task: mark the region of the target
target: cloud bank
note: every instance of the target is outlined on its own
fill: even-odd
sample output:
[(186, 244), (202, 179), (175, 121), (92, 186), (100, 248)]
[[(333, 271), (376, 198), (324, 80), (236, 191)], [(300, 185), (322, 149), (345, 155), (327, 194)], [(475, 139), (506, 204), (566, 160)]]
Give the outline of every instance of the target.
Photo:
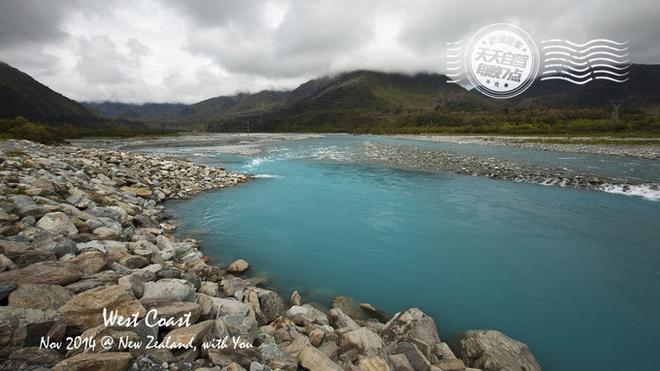
[(506, 22), (521, 26), (537, 39), (564, 38), (580, 42), (599, 37), (630, 41), (631, 60), (638, 63), (660, 63), (660, 7), (652, 0), (610, 1), (599, 0), (538, 2), (520, 0), (486, 1), (387, 0), (383, 1), (353, 0), (349, 1), (257, 0), (229, 1), (205, 0), (178, 1), (174, 0), (98, 1), (70, 0), (5, 0), (0, 3), (0, 59), (26, 72), (55, 90), (79, 101), (168, 102), (194, 102), (214, 96), (268, 89), (290, 89), (310, 78), (358, 69), (408, 73), (423, 72), (444, 73), (444, 42), (467, 38), (478, 29), (491, 23)]

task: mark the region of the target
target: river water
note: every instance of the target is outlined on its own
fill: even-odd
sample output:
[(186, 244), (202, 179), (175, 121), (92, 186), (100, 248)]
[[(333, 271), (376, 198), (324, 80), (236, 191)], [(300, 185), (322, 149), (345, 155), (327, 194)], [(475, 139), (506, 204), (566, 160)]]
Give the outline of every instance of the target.
[(361, 161), (364, 142), (416, 146), (576, 169), (648, 182), (658, 182), (660, 171), (657, 161), (608, 156), (535, 151), (497, 147), (424, 142), (379, 137), (342, 135), (271, 143), (250, 156), (236, 154), (235, 148), (211, 147), (152, 148), (148, 151), (181, 156), (200, 162), (258, 175), (257, 179), (238, 187), (205, 193), (189, 200), (168, 203), (168, 209), (183, 222), (180, 232), (202, 240), (205, 252), (221, 264), (240, 257), (249, 261), (255, 274), (267, 274), (274, 288), (286, 297), (296, 288), (304, 299), (328, 304), (334, 295), (348, 295), (393, 313), (415, 305), (435, 317), (442, 339), (451, 342), (461, 330), (494, 328), (528, 344), (545, 370), (630, 370), (660, 363), (660, 206), (660, 201), (595, 191), (501, 181), (429, 171), (414, 171)]

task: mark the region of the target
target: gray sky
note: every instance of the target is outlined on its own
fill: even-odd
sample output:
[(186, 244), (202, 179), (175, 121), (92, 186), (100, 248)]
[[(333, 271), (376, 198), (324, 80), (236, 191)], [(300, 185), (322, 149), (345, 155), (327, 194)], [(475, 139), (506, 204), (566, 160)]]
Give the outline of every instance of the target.
[(214, 96), (268, 89), (289, 89), (311, 78), (356, 69), (369, 69), (410, 73), (423, 71), (444, 73), (445, 42), (467, 38), (478, 29), (491, 23), (506, 22), (521, 26), (538, 41), (549, 38), (562, 38), (581, 43), (594, 38), (607, 38), (620, 41), (629, 40), (631, 60), (638, 63), (660, 63), (660, 6), (656, 0), (608, 1), (604, 0), (558, 1), (505, 0), (491, 1), (387, 0), (383, 1), (349, 0), (308, 1), (300, 0), (196, 0), (188, 1), (168, 0), (96, 1), (74, 0), (0, 0), (0, 59), (26, 72), (55, 90), (77, 100), (107, 100), (129, 102), (194, 102)]

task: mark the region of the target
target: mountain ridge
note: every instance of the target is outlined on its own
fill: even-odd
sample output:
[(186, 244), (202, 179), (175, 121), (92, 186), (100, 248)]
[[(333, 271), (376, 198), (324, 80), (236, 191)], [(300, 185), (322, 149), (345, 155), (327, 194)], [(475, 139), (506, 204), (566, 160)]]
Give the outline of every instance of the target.
[(89, 124), (100, 120), (99, 116), (93, 111), (55, 91), (21, 71), (4, 62), (0, 62), (0, 118), (11, 118), (22, 116), (29, 119), (54, 125), (71, 124)]
[[(384, 110), (434, 108), (439, 104), (452, 110), (463, 111), (529, 107), (564, 108), (608, 108), (611, 100), (624, 100), (625, 106), (655, 113), (660, 111), (660, 92), (654, 88), (660, 84), (660, 65), (631, 65), (631, 81), (621, 84), (604, 81), (597, 81), (580, 86), (561, 81), (538, 81), (518, 97), (508, 100), (498, 101), (481, 96), (478, 92), (461, 88), (455, 85), (446, 83), (447, 77), (441, 74), (419, 73), (412, 75), (361, 70), (347, 72), (331, 77), (322, 77), (310, 80), (291, 90), (285, 91), (264, 90), (259, 92), (213, 97), (193, 104), (165, 103), (128, 104), (113, 102), (82, 102), (85, 106), (102, 114), (110, 114), (112, 118), (154, 120), (215, 121), (253, 115), (260, 115), (276, 111), (280, 114), (297, 110), (307, 110), (320, 106), (330, 109), (368, 107), (380, 111)], [(430, 107), (434, 92), (440, 98)], [(108, 105), (116, 105), (115, 111), (106, 109)], [(143, 113), (131, 116), (131, 110)], [(411, 88), (417, 92), (411, 94)]]
[[(22, 72), (6, 64), (1, 64), (0, 72), (0, 118), (24, 117), (53, 126), (120, 128), (124, 130), (143, 129), (161, 131), (301, 131), (372, 133), (458, 132), (479, 133), (493, 132), (509, 134), (524, 133), (589, 132), (595, 130), (614, 132), (660, 132), (660, 89), (660, 65), (631, 65), (631, 81), (621, 84), (598, 81), (580, 87), (561, 81), (539, 81), (518, 97), (506, 100), (493, 99), (447, 82), (447, 76), (433, 73), (402, 74), (360, 70), (312, 79), (289, 91), (264, 90), (260, 92), (214, 97), (193, 104), (171, 103), (128, 104), (116, 102), (88, 102), (80, 104), (61, 95)], [(623, 99), (624, 103), (620, 110), (624, 119), (614, 116), (612, 101)]]

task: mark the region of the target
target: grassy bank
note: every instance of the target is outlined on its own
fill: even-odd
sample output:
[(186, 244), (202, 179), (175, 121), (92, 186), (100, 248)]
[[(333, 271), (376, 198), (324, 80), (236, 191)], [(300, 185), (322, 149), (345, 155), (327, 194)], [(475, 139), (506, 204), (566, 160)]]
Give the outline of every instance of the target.
[(55, 127), (35, 122), (30, 121), (22, 117), (18, 117), (13, 119), (0, 119), (0, 140), (11, 139), (25, 139), (46, 144), (53, 144), (64, 143), (68, 139), (73, 139), (89, 137), (118, 137), (123, 138), (141, 136), (155, 136), (172, 135), (176, 132), (167, 130), (133, 129), (122, 127), (113, 127), (111, 123), (104, 126), (84, 127), (69, 125), (64, 125)]

